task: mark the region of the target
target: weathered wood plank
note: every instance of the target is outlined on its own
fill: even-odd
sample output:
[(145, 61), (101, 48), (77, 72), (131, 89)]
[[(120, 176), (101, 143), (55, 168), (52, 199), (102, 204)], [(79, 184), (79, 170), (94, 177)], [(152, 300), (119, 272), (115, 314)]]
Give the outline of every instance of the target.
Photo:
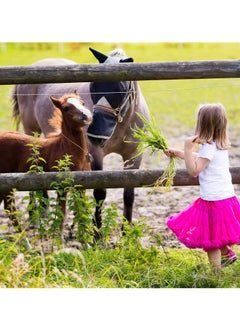
[[(163, 171), (159, 170), (125, 170), (123, 171), (102, 171), (80, 172), (73, 172), (74, 178), (74, 184), (80, 184), (84, 188), (88, 189), (103, 188), (139, 187), (150, 186), (162, 175)], [(60, 181), (58, 178), (58, 173), (54, 172), (41, 174), (11, 173), (6, 173), (0, 174), (0, 191), (6, 191), (10, 188), (15, 188), (20, 191), (25, 191), (51, 189), (51, 185), (52, 181)], [(176, 175), (173, 181), (173, 186), (191, 186), (198, 185), (198, 179), (190, 176), (185, 169), (175, 171)], [(240, 167), (230, 168), (232, 176), (232, 180), (234, 184), (240, 184)]]
[(112, 65), (98, 64), (81, 64), (62, 66), (37, 67), (37, 66), (6, 66), (0, 67), (0, 85), (15, 84), (58, 83), (69, 82), (112, 81), (139, 80), (160, 80), (183, 79), (225, 78), (236, 78), (240, 77), (240, 60), (212, 60), (210, 61), (192, 61), (170, 62), (154, 62), (132, 63), (110, 64)]

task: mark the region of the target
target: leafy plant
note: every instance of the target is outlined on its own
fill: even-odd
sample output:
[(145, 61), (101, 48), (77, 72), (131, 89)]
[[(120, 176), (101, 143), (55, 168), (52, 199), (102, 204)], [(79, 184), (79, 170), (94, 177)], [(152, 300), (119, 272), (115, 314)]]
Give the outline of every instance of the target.
[(41, 146), (39, 138), (39, 135), (36, 131), (35, 133), (34, 131), (33, 136), (34, 137), (31, 143), (26, 144), (30, 149), (31, 147), (31, 156), (28, 158), (27, 163), (30, 163), (28, 173), (38, 173), (36, 172), (43, 173), (44, 171), (44, 170), (40, 163), (42, 163), (40, 162), (46, 163), (45, 159), (41, 157), (40, 156), (40, 150)]
[(93, 225), (93, 204), (80, 185), (74, 185), (74, 173), (70, 171), (70, 165), (72, 164), (70, 155), (66, 154), (63, 159), (57, 160), (56, 163), (58, 163), (54, 167), (58, 173), (57, 177), (57, 181), (52, 182), (51, 187), (55, 189), (57, 193), (61, 200), (67, 201), (68, 211), (73, 213), (73, 220), (72, 227), (76, 227), (76, 238), (85, 247), (92, 243), (94, 238), (94, 233), (96, 229)]
[[(132, 128), (134, 134), (134, 138), (138, 139), (139, 143), (137, 148), (138, 152), (136, 156), (141, 155), (148, 147), (151, 150), (150, 155), (156, 152), (160, 152), (164, 151), (168, 149), (168, 145), (166, 140), (159, 129), (153, 116), (150, 123), (146, 118), (139, 114), (138, 114), (144, 123), (143, 128), (138, 127)], [(157, 188), (165, 185), (166, 191), (169, 191), (172, 183), (172, 181), (175, 175), (175, 167), (176, 157), (172, 154), (169, 159), (169, 162), (162, 175), (157, 180), (154, 185), (154, 188)]]

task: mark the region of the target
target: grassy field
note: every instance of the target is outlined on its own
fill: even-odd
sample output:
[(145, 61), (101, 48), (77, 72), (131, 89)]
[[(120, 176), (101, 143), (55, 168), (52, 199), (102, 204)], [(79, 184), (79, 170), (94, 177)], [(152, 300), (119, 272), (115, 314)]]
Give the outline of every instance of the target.
[[(180, 44), (176, 43), (148, 44), (79, 44), (75, 43), (63, 44), (48, 44), (36, 43), (29, 44), (19, 43), (2, 45), (2, 50), (0, 54), (0, 62), (2, 66), (15, 65), (28, 65), (40, 59), (51, 57), (62, 57), (70, 59), (80, 63), (96, 63), (96, 59), (92, 55), (88, 49), (90, 46), (104, 53), (107, 53), (116, 47), (122, 47), (128, 55), (134, 58), (135, 62), (173, 61), (192, 60), (205, 60), (238, 59), (240, 54), (240, 44), (236, 43), (198, 43)], [(194, 126), (195, 115), (196, 109), (199, 104), (207, 102), (222, 102), (227, 110), (230, 124), (239, 124), (240, 120), (238, 113), (240, 111), (239, 104), (240, 97), (239, 92), (240, 84), (239, 79), (207, 79), (203, 80), (156, 81), (140, 81), (141, 87), (150, 109), (151, 113), (158, 121), (166, 136), (170, 136), (176, 132), (183, 132)], [(14, 129), (11, 119), (11, 105), (9, 97), (12, 86), (0, 86), (0, 93), (1, 97), (0, 104), (0, 131)]]
[[(129, 287), (134, 288), (172, 288), (187, 287), (191, 288), (232, 287), (240, 287), (240, 280), (237, 274), (240, 270), (240, 266), (237, 262), (218, 275), (213, 275), (209, 269), (207, 260), (204, 254), (184, 249), (176, 249), (164, 250), (160, 242), (156, 240), (156, 244), (149, 249), (145, 249), (141, 246), (140, 239), (145, 233), (137, 225), (124, 237), (119, 238), (118, 245), (113, 249), (100, 245), (82, 250), (78, 250), (74, 253), (63, 249), (46, 254), (40, 250), (27, 250), (22, 242), (22, 237), (18, 235), (12, 243), (0, 238), (0, 287), (71, 287), (92, 288), (96, 287), (117, 288)], [(193, 128), (195, 120), (195, 112), (198, 104), (206, 102), (222, 102), (227, 109), (230, 125), (235, 126), (239, 125), (240, 84), (238, 79), (210, 79), (206, 80), (152, 81), (139, 82), (150, 109), (151, 114), (156, 118), (166, 137), (176, 136)], [(182, 44), (175, 43), (153, 44), (59, 44), (20, 43), (16, 44), (2, 44), (0, 55), (0, 62), (2, 66), (15, 65), (27, 65), (39, 59), (50, 57), (62, 57), (74, 60), (79, 63), (97, 63), (87, 48), (90, 46), (102, 52), (107, 53), (115, 47), (121, 47), (137, 62), (196, 60), (238, 59), (240, 52), (240, 44), (200, 44), (196, 43)], [(9, 96), (12, 86), (0, 86), (0, 131), (13, 130), (14, 126), (11, 120), (11, 107)]]
[(240, 270), (240, 265), (238, 261), (226, 268), (220, 273), (215, 274), (211, 271), (205, 253), (199, 250), (163, 248), (157, 239), (151, 248), (143, 248), (141, 242), (144, 232), (138, 224), (133, 228), (129, 230), (126, 236), (120, 236), (114, 248), (100, 244), (85, 249), (67, 248), (56, 248), (51, 252), (44, 252), (42, 248), (26, 249), (26, 245), (20, 235), (15, 236), (15, 243), (0, 239), (0, 288), (240, 288), (240, 279), (238, 274)]

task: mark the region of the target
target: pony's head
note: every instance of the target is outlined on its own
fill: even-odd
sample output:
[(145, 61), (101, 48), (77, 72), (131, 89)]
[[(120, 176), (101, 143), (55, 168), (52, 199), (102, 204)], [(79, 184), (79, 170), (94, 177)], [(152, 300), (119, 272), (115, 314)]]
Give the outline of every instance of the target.
[[(91, 96), (93, 103), (93, 122), (89, 127), (87, 133), (89, 138), (93, 144), (97, 144), (104, 147), (105, 142), (111, 137), (116, 127), (117, 123), (122, 121), (130, 105), (130, 101), (132, 97), (133, 90), (132, 88), (133, 84), (129, 81), (120, 81), (118, 82), (90, 82), (90, 88)], [(112, 51), (107, 55), (101, 53), (92, 48), (89, 48), (90, 50), (100, 63), (108, 64), (125, 63), (133, 62), (132, 57), (127, 57), (124, 51), (119, 48)]]
[(92, 120), (92, 115), (91, 111), (84, 106), (84, 101), (80, 97), (76, 90), (71, 94), (65, 94), (59, 98), (55, 98), (50, 95), (50, 99), (53, 104), (55, 108), (55, 112), (54, 116), (50, 120), (50, 124), (54, 127), (59, 126), (59, 121), (64, 122), (68, 121), (77, 126), (82, 127), (90, 124)]

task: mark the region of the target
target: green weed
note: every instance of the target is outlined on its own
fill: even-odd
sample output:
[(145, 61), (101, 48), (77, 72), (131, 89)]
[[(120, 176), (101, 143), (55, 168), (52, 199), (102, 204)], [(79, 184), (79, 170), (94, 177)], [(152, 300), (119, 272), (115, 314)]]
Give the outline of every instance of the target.
[[(159, 154), (158, 159), (163, 151), (167, 151), (168, 147), (167, 141), (159, 129), (159, 127), (156, 122), (155, 118), (152, 115), (150, 123), (147, 119), (146, 120), (143, 116), (139, 115), (142, 120), (143, 120), (144, 124), (143, 128), (138, 127), (132, 128), (134, 138), (138, 139), (138, 144), (137, 148), (138, 152), (136, 156), (142, 155), (147, 148), (151, 149), (150, 150), (150, 155), (158, 152)], [(173, 179), (175, 175), (175, 168), (176, 158), (173, 154), (169, 157), (169, 161), (161, 176), (157, 180), (154, 184), (154, 189), (160, 188), (164, 186), (167, 192), (170, 191)]]
[(240, 287), (240, 281), (238, 275), (240, 265), (236, 262), (228, 268), (223, 269), (218, 275), (212, 273), (209, 267), (207, 257), (204, 252), (185, 249), (166, 249), (165, 252), (155, 246), (146, 249), (141, 245), (138, 231), (142, 229), (134, 227), (129, 229), (125, 236), (121, 237), (120, 241), (113, 247), (95, 245), (86, 249), (62, 248), (46, 254), (39, 248), (21, 250), (17, 242), (11, 242), (0, 240), (0, 287), (37, 288), (49, 287), (56, 288), (70, 287), (81, 288), (130, 288), (233, 288)]

